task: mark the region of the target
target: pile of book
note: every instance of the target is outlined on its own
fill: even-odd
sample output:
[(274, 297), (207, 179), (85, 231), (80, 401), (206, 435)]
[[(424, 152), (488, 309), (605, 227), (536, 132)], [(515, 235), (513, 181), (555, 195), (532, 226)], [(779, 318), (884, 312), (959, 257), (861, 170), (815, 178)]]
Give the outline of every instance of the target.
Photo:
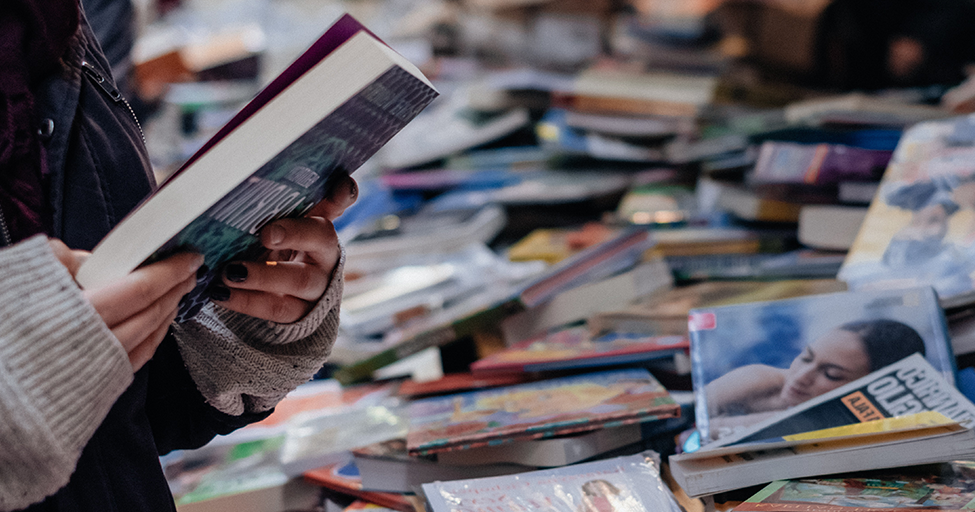
[[(95, 252), (78, 279), (94, 285), (187, 244), (205, 250), (210, 270), (181, 311), (188, 318), (204, 307), (208, 285), (226, 260), (255, 250), (259, 228), (276, 218), (303, 215), (323, 196), (333, 170), (358, 171), (359, 199), (335, 224), (347, 255), (339, 340), (319, 379), (291, 393), (266, 421), (162, 460), (181, 511), (387, 508), (405, 512), (471, 510), (798, 510), (842, 511), (850, 507), (966, 509), (975, 497), (975, 385), (975, 138), (975, 117), (954, 117), (944, 108), (858, 93), (804, 97), (797, 88), (775, 107), (722, 102), (732, 84), (712, 60), (697, 60), (705, 69), (650, 69), (615, 60), (553, 69), (491, 68), (460, 59), (441, 59), (426, 75), (350, 17), (344, 17), (209, 142)], [(546, 8), (512, 10), (540, 23), (570, 23)], [(210, 189), (209, 196), (176, 213), (168, 201), (197, 196), (195, 189)], [(229, 160), (238, 173), (212, 177)], [(578, 7), (604, 16), (607, 6)], [(462, 81), (449, 70), (475, 70)]]

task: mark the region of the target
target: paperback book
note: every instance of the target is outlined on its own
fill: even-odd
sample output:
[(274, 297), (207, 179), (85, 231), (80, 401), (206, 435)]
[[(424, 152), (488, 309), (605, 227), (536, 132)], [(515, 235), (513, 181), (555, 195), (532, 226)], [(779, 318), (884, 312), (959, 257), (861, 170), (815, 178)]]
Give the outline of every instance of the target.
[(909, 289), (835, 293), (690, 310), (688, 323), (691, 346), (692, 378), (698, 429), (703, 444), (729, 436), (771, 417), (789, 413), (809, 401), (916, 353), (922, 354), (948, 386), (954, 385), (955, 364), (943, 312), (931, 287)]
[(819, 475), (949, 461), (975, 456), (975, 433), (933, 410), (919, 413), (869, 421), (762, 441), (738, 444), (671, 456), (669, 462), (675, 481), (691, 496), (700, 496), (764, 484), (776, 479), (799, 478)]
[(645, 369), (626, 369), (564, 377), (500, 388), (415, 400), (408, 405), (409, 429), (406, 446), (411, 454), (418, 455), (526, 440), (544, 438), (679, 416), (679, 406), (657, 380)]
[(450, 512), (460, 510), (492, 509), (501, 512), (513, 512), (541, 509), (562, 512), (594, 512), (610, 510), (645, 510), (659, 512), (680, 512), (681, 509), (660, 476), (659, 463), (654, 452), (644, 452), (640, 454), (568, 466), (556, 469), (527, 472), (515, 475), (424, 484), (422, 488), (432, 512)]
[(653, 336), (616, 332), (594, 337), (586, 326), (574, 326), (556, 330), (516, 344), (508, 348), (472, 363), (470, 367), (473, 373), (510, 372), (533, 372), (638, 363), (651, 360), (672, 357), (676, 354), (685, 352), (690, 344), (685, 336)]
[(717, 440), (702, 449), (708, 450), (745, 443), (760, 442), (808, 432), (934, 410), (969, 430), (975, 423), (975, 406), (951, 384), (921, 354), (915, 354), (789, 409), (782, 411), (734, 435)]
[(775, 481), (747, 500), (734, 508), (734, 512), (843, 512), (913, 510), (967, 511), (975, 508), (975, 463), (958, 461), (950, 463), (928, 465), (820, 478), (810, 478)]
[(838, 276), (854, 289), (889, 288), (928, 285), (935, 287), (943, 306), (950, 307), (971, 302), (975, 297), (975, 282), (972, 277), (975, 266), (975, 175), (969, 162), (975, 157), (975, 115), (917, 124), (906, 130), (895, 151), (852, 247)]
[(184, 249), (203, 253), (208, 272), (181, 304), (179, 321), (194, 317), (207, 301), (207, 288), (228, 260), (258, 258), (265, 252), (257, 235), (263, 226), (279, 218), (302, 216), (326, 195), (334, 172), (352, 173), (437, 96), (437, 91), (415, 66), (388, 47), (347, 14), (334, 23), (309, 49), (249, 103), (241, 111), (146, 200), (101, 241), (75, 277), (84, 288), (98, 287), (124, 276), (141, 265)]

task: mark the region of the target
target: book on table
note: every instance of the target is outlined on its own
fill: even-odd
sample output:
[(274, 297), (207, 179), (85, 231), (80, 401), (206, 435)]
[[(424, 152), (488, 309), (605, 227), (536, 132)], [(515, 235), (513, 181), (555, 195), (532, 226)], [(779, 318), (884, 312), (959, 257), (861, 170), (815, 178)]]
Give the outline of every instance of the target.
[(955, 363), (943, 311), (932, 288), (921, 287), (912, 289), (830, 293), (777, 300), (691, 309), (688, 318), (695, 408), (698, 432), (704, 445), (744, 430), (770, 416), (799, 407), (809, 400), (915, 353), (921, 353), (950, 385), (954, 385)]
[(826, 512), (857, 512), (865, 510), (925, 510), (958, 511), (971, 510), (975, 499), (975, 463), (957, 461), (949, 463), (916, 466), (823, 477), (773, 481), (753, 496), (734, 508), (734, 512), (768, 512), (810, 510)]
[(640, 363), (657, 359), (661, 359), (685, 353), (690, 344), (685, 336), (657, 336), (619, 332), (608, 333), (600, 336), (592, 336), (587, 326), (571, 326), (554, 330), (520, 342), (472, 363), (470, 368), (473, 373), (512, 372), (534, 372)]
[(898, 288), (927, 285), (935, 287), (943, 307), (950, 308), (975, 302), (975, 280), (971, 277), (975, 271), (975, 220), (975, 173), (969, 163), (975, 156), (975, 115), (916, 124), (904, 131), (856, 238), (838, 275), (854, 289)]
[(437, 96), (437, 91), (415, 66), (391, 49), (348, 14), (334, 23), (315, 43), (253, 99), (192, 157), (98, 244), (75, 278), (85, 288), (97, 287), (124, 276), (141, 265), (184, 249), (203, 253), (209, 271), (181, 304), (179, 320), (192, 318), (207, 302), (207, 287), (230, 259), (260, 257), (264, 250), (257, 235), (262, 227), (275, 219), (302, 216), (326, 195), (335, 173), (352, 173)]
[(570, 376), (500, 388), (415, 400), (406, 407), (410, 425), (406, 439), (409, 453), (418, 455), (468, 449), (517, 441), (546, 438), (678, 416), (680, 412), (679, 406), (649, 372), (643, 369), (626, 369)]
[(636, 455), (624, 456), (592, 462), (576, 464), (554, 469), (534, 471), (513, 475), (430, 483), (421, 486), (432, 512), (448, 512), (458, 510), (548, 510), (568, 511), (643, 510), (658, 512), (677, 512), (681, 510), (674, 497), (661, 478), (656, 453), (644, 452)]
[[(794, 407), (779, 412), (737, 434), (717, 440), (692, 453), (671, 456), (670, 461), (675, 479), (690, 495), (705, 495), (765, 483), (778, 478), (800, 478), (815, 475), (948, 461), (975, 457), (975, 444), (971, 428), (975, 423), (975, 406), (918, 353), (908, 357)], [(879, 431), (870, 431), (867, 424), (893, 418), (899, 419)], [(926, 412), (938, 413), (934, 415), (918, 416), (912, 422), (907, 416)]]

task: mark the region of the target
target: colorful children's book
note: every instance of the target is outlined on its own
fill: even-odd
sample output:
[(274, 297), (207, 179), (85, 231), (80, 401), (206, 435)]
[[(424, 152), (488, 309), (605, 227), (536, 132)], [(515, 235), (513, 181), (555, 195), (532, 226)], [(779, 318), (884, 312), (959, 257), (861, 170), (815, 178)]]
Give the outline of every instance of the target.
[(191, 318), (207, 303), (207, 287), (229, 259), (257, 257), (264, 252), (257, 234), (262, 227), (275, 219), (305, 215), (328, 192), (333, 171), (353, 172), (436, 97), (437, 91), (415, 66), (387, 46), (350, 16), (344, 16), (276, 79), (261, 92), (156, 191), (101, 241), (75, 277), (83, 287), (98, 287), (126, 275), (140, 265), (186, 248), (202, 253), (209, 271), (181, 304), (180, 320)]
[(831, 512), (844, 512), (910, 510), (934, 510), (960, 512), (970, 510), (975, 506), (975, 462), (958, 462), (920, 466), (843, 475), (824, 478), (811, 478), (775, 481), (747, 500), (734, 508), (734, 512), (801, 512), (808, 511)]
[(417, 455), (497, 444), (519, 440), (535, 439), (678, 416), (680, 407), (646, 369), (629, 369), (579, 375), (494, 389), (416, 400), (407, 405), (410, 425), (407, 441), (408, 452)]
[(838, 276), (854, 289), (872, 289), (930, 285), (935, 288), (943, 306), (950, 307), (975, 301), (975, 202), (975, 171), (969, 163), (975, 156), (975, 115), (917, 124), (904, 132), (856, 239)]
[(680, 508), (660, 476), (659, 464), (653, 451), (639, 454), (567, 466), (556, 469), (527, 472), (514, 475), (423, 484), (422, 489), (433, 512), (448, 512), (483, 508), (502, 512), (512, 512), (528, 510), (547, 510), (561, 512), (639, 511), (680, 512)]
[(834, 293), (781, 300), (692, 309), (689, 314), (693, 387), (696, 395), (696, 417), (702, 442), (713, 441), (780, 413), (916, 353), (922, 354), (950, 386), (954, 383), (955, 365), (943, 312), (931, 287), (909, 289)]
[(617, 332), (593, 337), (586, 326), (575, 326), (556, 330), (516, 344), (504, 350), (481, 359), (471, 364), (471, 371), (475, 373), (512, 372), (532, 372), (638, 363), (644, 361), (663, 358), (685, 352), (690, 344), (685, 336), (652, 336)]

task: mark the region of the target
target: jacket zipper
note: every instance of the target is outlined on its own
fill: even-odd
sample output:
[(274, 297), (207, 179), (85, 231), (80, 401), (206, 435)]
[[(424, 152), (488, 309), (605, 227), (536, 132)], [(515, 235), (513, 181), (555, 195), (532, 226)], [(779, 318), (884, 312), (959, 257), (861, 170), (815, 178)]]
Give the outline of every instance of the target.
[(110, 97), (114, 102), (124, 104), (133, 118), (138, 129), (144, 145), (146, 144), (146, 140), (144, 132), (140, 123), (133, 109), (126, 99), (122, 95), (96, 68), (86, 61), (82, 61), (82, 67), (86, 75)]
[(4, 247), (12, 245), (13, 243), (12, 237), (4, 214), (2, 208), (0, 208), (0, 241)]

